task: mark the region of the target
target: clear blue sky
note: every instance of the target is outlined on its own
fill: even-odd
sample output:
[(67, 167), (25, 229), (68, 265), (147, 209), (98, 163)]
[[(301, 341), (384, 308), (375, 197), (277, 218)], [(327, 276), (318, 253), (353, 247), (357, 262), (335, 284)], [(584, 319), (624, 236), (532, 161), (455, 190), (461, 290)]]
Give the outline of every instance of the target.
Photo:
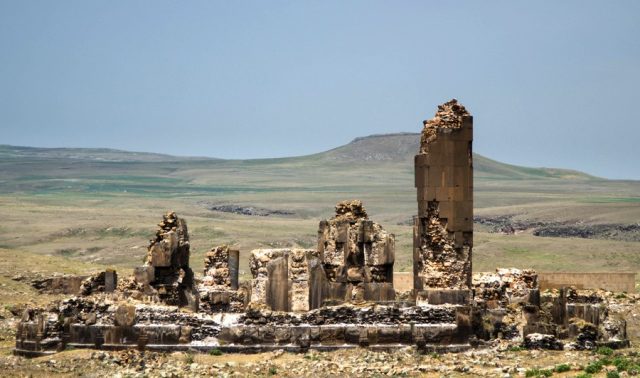
[(331, 149), (361, 135), (421, 130), (422, 120), (432, 117), (437, 104), (457, 97), (475, 116), (475, 151), (492, 158), (519, 165), (574, 168), (605, 177), (640, 179), (640, 1), (201, 1), (0, 1), (0, 144), (39, 146), (104, 147), (185, 155), (243, 158), (301, 155)]

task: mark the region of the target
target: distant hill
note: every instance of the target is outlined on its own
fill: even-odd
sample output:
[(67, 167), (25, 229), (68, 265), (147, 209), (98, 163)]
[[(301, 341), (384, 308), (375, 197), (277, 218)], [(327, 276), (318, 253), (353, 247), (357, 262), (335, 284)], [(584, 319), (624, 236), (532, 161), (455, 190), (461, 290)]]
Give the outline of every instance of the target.
[(157, 162), (180, 161), (198, 159), (208, 159), (210, 158), (180, 157), (164, 154), (141, 152), (134, 152), (114, 149), (102, 148), (46, 148), (0, 145), (0, 159), (4, 160), (13, 159), (62, 159), (111, 162)]
[[(419, 148), (420, 133), (397, 133), (366, 136), (357, 138), (347, 144), (320, 154), (324, 158), (330, 161), (343, 161), (392, 162), (413, 162), (413, 158)], [(579, 171), (553, 168), (532, 168), (506, 164), (490, 159), (478, 154), (474, 154), (474, 163), (475, 175), (481, 177), (526, 178), (560, 178), (583, 179), (595, 179), (595, 177)]]
[[(277, 159), (251, 159), (253, 163), (283, 161), (295, 162), (299, 160), (304, 161), (311, 157), (334, 163), (371, 163), (380, 162), (404, 164), (412, 164), (414, 156), (419, 147), (420, 133), (396, 133), (365, 136), (357, 138), (347, 144), (328, 151), (306, 156)], [(193, 161), (208, 162), (231, 162), (228, 160), (204, 157), (180, 157), (163, 154), (140, 152), (133, 152), (113, 149), (99, 148), (41, 148), (0, 145), (0, 160), (8, 161), (17, 160), (48, 159), (81, 161), (92, 162), (131, 162), (150, 163), (169, 162), (176, 163)], [(474, 165), (476, 177), (494, 177), (520, 179), (525, 178), (552, 178), (595, 179), (597, 178), (582, 172), (572, 170), (552, 168), (531, 168), (507, 164), (490, 159), (478, 154), (474, 154)]]

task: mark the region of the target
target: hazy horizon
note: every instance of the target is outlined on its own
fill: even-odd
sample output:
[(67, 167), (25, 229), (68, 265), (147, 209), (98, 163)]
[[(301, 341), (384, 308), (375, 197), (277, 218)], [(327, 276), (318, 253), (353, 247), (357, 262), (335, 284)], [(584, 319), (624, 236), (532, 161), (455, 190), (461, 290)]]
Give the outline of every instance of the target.
[(421, 131), (423, 120), (432, 117), (438, 104), (456, 97), (474, 116), (474, 150), (484, 156), (513, 165), (574, 169), (605, 178), (640, 179), (637, 148), (640, 132), (633, 109), (640, 84), (640, 3), (631, 1), (605, 2), (586, 1), (544, 2), (463, 1), (454, 3), (416, 2), (245, 2), (239, 3), (196, 1), (183, 4), (168, 1), (96, 2), (70, 1), (0, 2), (0, 118), (1, 144), (40, 147), (105, 148), (183, 156), (203, 156), (230, 159), (268, 158), (307, 155), (328, 150), (367, 135)]

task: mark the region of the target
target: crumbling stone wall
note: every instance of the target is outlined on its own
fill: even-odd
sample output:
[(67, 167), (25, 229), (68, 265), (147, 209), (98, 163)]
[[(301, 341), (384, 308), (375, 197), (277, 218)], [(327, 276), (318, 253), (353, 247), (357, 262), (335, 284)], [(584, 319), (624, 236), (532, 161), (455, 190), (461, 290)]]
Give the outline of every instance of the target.
[[(386, 284), (392, 291), (393, 273), (393, 266), (395, 258), (395, 236), (383, 229), (381, 225), (368, 219), (367, 213), (360, 200), (338, 202), (335, 208), (336, 215), (328, 220), (320, 221), (318, 236), (318, 248), (327, 278), (330, 282), (351, 285), (351, 293), (352, 299), (363, 299), (367, 290), (363, 284)], [(343, 288), (336, 287), (341, 293)]]
[(178, 217), (175, 212), (169, 212), (163, 216), (163, 220), (159, 223), (155, 238), (150, 240), (145, 265), (135, 269), (136, 281), (145, 287), (147, 295), (155, 296), (164, 303), (182, 306), (188, 306), (197, 312), (199, 304), (197, 292), (194, 288), (193, 270), (189, 267), (190, 248), (188, 232), (186, 221)]
[(528, 300), (530, 300), (531, 296), (539, 294), (538, 278), (537, 271), (530, 269), (502, 268), (498, 268), (494, 273), (482, 272), (473, 275), (473, 287), (476, 301), (482, 301), (489, 304), (490, 307), (503, 306)]
[(204, 263), (204, 273), (203, 284), (209, 286), (220, 286), (225, 288), (238, 289), (238, 275), (239, 251), (231, 249), (226, 245), (222, 245), (213, 248), (205, 254)]
[(248, 300), (248, 290), (244, 287), (240, 288), (238, 280), (239, 256), (239, 251), (230, 248), (226, 245), (221, 245), (213, 248), (205, 254), (204, 263), (204, 277), (201, 283), (198, 287), (203, 309), (208, 312), (239, 312), (243, 311)]
[(414, 218), (414, 287), (417, 291), (429, 289), (455, 289), (468, 290), (471, 286), (471, 264), (473, 241), (473, 221), (472, 118), (465, 108), (454, 99), (439, 106), (434, 118), (424, 121), (419, 154), (415, 158), (415, 185), (417, 189), (418, 209), (418, 216)]

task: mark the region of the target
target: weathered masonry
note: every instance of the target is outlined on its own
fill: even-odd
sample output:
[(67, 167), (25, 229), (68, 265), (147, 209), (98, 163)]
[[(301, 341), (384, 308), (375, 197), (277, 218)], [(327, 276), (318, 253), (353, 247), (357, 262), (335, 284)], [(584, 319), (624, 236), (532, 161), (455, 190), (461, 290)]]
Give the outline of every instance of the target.
[(415, 185), (417, 189), (418, 215), (414, 219), (414, 289), (419, 297), (428, 302), (463, 304), (467, 303), (471, 297), (471, 292), (473, 233), (473, 168), (472, 157), (473, 117), (455, 99), (439, 106), (434, 118), (424, 121), (419, 153), (415, 157)]

